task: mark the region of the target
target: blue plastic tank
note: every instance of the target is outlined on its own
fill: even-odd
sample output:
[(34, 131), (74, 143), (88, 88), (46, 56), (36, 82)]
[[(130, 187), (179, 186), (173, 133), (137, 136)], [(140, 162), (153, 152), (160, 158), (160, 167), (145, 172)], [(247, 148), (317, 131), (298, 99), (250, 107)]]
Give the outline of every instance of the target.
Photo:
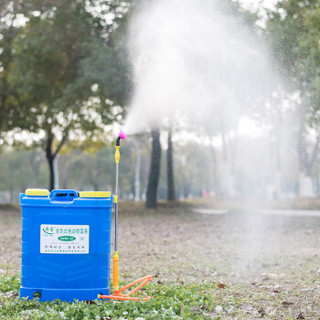
[(110, 271), (111, 229), (113, 198), (109, 192), (77, 192), (73, 190), (54, 190), (50, 193), (44, 189), (27, 189), (25, 193), (20, 194), (20, 202), (22, 209), (22, 257), (20, 298), (32, 299), (36, 298), (42, 301), (58, 299), (63, 301), (86, 300), (95, 300), (99, 293), (110, 294), (109, 277)]

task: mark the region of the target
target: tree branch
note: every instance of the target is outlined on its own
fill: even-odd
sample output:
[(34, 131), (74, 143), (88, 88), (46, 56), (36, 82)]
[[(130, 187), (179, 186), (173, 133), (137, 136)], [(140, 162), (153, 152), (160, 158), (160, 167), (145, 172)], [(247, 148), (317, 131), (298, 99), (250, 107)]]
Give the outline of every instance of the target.
[(68, 134), (65, 134), (59, 144), (56, 150), (53, 154), (53, 158), (55, 158), (61, 149), (62, 147), (65, 143), (67, 139)]

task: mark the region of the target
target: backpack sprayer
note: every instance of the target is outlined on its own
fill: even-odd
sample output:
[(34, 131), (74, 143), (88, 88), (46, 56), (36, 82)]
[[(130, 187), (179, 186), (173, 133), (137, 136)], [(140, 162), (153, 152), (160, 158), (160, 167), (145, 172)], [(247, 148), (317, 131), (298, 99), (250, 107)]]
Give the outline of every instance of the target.
[[(22, 209), (22, 253), (20, 298), (37, 299), (41, 302), (59, 299), (63, 301), (107, 299), (143, 301), (151, 299), (151, 296), (140, 298), (132, 296), (152, 279), (151, 275), (139, 279), (119, 289), (119, 265), (117, 225), (118, 221), (118, 189), (120, 150), (120, 141), (127, 137), (121, 130), (116, 140), (115, 152), (116, 172), (116, 184), (114, 197), (110, 192), (92, 191), (77, 192), (71, 189), (62, 189), (50, 191), (43, 189), (28, 189), (20, 195), (20, 202)], [(113, 267), (113, 294), (110, 294), (110, 275), (112, 210), (114, 205), (114, 244)], [(137, 286), (125, 295), (124, 291), (133, 287)]]
[[(105, 299), (128, 300), (134, 300), (138, 301), (142, 300), (136, 297), (132, 297), (130, 296), (136, 292), (144, 286), (152, 279), (151, 275), (146, 276), (131, 283), (119, 289), (118, 283), (119, 275), (119, 258), (117, 246), (117, 233), (118, 211), (118, 187), (119, 173), (120, 151), (120, 141), (128, 137), (126, 135), (121, 129), (117, 138), (115, 147), (116, 149), (115, 153), (116, 173), (116, 180), (114, 200), (114, 245), (113, 268), (113, 295), (98, 295), (98, 299)], [(122, 294), (122, 292), (139, 283), (140, 283), (137, 287), (130, 292), (126, 294)], [(152, 297), (149, 296), (142, 299), (144, 301), (151, 299)]]

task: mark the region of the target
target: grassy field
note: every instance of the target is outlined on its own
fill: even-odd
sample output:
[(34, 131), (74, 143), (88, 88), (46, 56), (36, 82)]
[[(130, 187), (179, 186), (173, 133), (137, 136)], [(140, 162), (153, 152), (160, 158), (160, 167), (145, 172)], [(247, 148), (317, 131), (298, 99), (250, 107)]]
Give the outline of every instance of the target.
[(226, 214), (198, 214), (193, 211), (194, 206), (186, 204), (167, 207), (164, 203), (156, 210), (146, 211), (141, 204), (123, 202), (120, 206), (119, 223), (119, 238), (120, 272), (121, 281), (125, 283), (151, 273), (154, 277), (144, 294), (151, 294), (154, 298), (150, 301), (142, 303), (130, 302), (98, 302), (70, 304), (66, 303), (39, 303), (35, 301), (19, 301), (18, 296), (20, 260), (20, 212), (10, 207), (3, 207), (0, 211), (0, 319), (202, 319), (320, 319), (320, 217), (311, 217), (259, 214), (253, 209), (247, 206), (241, 210), (231, 207)]

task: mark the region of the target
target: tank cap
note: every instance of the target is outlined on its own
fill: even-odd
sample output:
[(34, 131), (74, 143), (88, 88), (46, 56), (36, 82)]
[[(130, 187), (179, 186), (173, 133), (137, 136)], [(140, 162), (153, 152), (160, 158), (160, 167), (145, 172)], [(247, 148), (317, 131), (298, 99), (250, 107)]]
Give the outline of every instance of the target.
[(79, 197), (84, 198), (109, 198), (111, 196), (111, 192), (101, 191), (81, 191), (83, 192), (79, 192)]
[(26, 189), (25, 194), (28, 196), (43, 196), (48, 197), (49, 195), (49, 191), (46, 189), (28, 188), (30, 189)]

